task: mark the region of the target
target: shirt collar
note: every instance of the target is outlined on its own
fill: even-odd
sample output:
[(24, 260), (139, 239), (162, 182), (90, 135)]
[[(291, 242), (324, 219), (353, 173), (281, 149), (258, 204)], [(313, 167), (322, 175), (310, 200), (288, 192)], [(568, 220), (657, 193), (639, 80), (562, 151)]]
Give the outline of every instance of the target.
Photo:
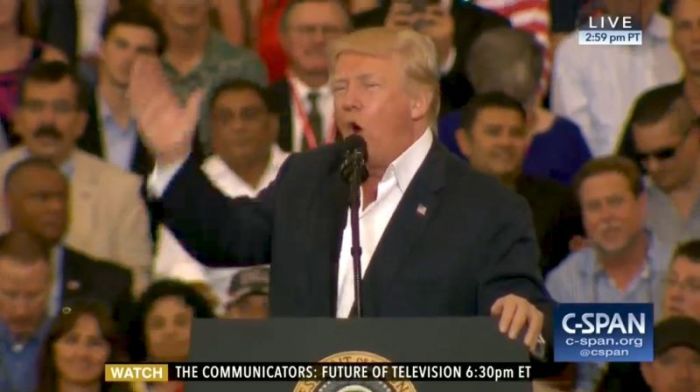
[[(74, 154), (71, 154), (71, 157), (62, 163), (59, 167), (61, 171), (66, 177), (71, 178), (75, 171), (75, 165), (73, 157)], [(22, 160), (29, 158), (31, 154), (26, 147), (22, 147), (22, 151), (20, 155)]]
[[(650, 230), (645, 229), (645, 233), (648, 239), (645, 260), (646, 262), (640, 276), (645, 279), (650, 278), (652, 274), (655, 274), (661, 271), (660, 264), (664, 260), (657, 260), (658, 251), (660, 244), (658, 240)], [(579, 264), (580, 271), (583, 275), (592, 276), (590, 277), (605, 275), (605, 271), (601, 263), (598, 262), (595, 251), (592, 247), (590, 247), (583, 251), (588, 252), (586, 259), (592, 261)]]
[[(305, 100), (312, 88), (307, 85), (300, 79), (294, 75), (290, 71), (288, 78), (291, 87), (298, 96), (300, 100)], [(331, 90), (328, 82), (321, 87), (314, 89), (319, 93), (321, 97), (326, 97), (331, 95)]]
[(104, 98), (100, 92), (98, 87), (96, 94), (98, 98), (97, 100), (98, 108), (98, 113), (100, 117), (101, 117), (103, 121), (113, 121), (113, 115), (109, 106)]
[[(203, 165), (206, 169), (207, 174), (212, 178), (216, 178), (218, 179), (233, 176), (241, 183), (246, 184), (225, 162), (219, 156), (214, 154), (207, 158)], [(260, 190), (268, 185), (264, 180), (269, 177), (278, 172), (288, 155), (288, 154), (284, 152), (275, 144), (271, 145), (269, 161), (261, 177), (262, 180), (259, 185), (259, 189), (252, 189), (256, 193)]]
[(22, 342), (17, 342), (14, 337), (10, 332), (8, 327), (4, 323), (0, 322), (0, 342), (5, 342), (9, 345), (14, 346), (18, 344), (23, 348), (31, 344), (39, 341), (44, 338), (47, 334), (51, 326), (53, 319), (45, 315), (44, 319), (39, 326), (29, 338)]
[(384, 174), (380, 183), (388, 180), (393, 177), (397, 179), (397, 184), (401, 192), (405, 192), (416, 173), (427, 156), (433, 141), (433, 135), (431, 129), (428, 127), (421, 137), (416, 140), (413, 144), (391, 163)]

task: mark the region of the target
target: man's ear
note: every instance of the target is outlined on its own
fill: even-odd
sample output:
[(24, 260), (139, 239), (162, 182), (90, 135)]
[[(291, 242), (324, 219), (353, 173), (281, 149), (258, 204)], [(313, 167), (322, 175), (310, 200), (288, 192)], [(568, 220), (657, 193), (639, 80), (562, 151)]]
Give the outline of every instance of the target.
[(432, 92), (424, 91), (420, 91), (411, 97), (410, 110), (411, 118), (414, 120), (427, 117), (432, 102), (435, 98)]
[(81, 109), (78, 114), (78, 118), (76, 120), (76, 129), (74, 134), (76, 140), (80, 138), (83, 134), (85, 131), (88, 119), (88, 113), (83, 109)]
[(455, 138), (458, 146), (460, 150), (465, 157), (469, 157), (471, 154), (471, 141), (465, 129), (459, 127), (455, 134)]

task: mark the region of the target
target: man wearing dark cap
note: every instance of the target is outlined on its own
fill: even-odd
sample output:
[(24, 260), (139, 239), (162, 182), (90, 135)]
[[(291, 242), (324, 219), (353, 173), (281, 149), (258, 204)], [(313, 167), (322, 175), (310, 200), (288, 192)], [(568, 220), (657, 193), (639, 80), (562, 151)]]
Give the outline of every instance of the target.
[(226, 312), (225, 317), (235, 319), (264, 319), (268, 317), (269, 311), (268, 299), (269, 289), (269, 267), (265, 266), (247, 268), (239, 272), (232, 278), (229, 293), (229, 300), (226, 306)]
[(653, 392), (695, 392), (700, 391), (700, 322), (694, 319), (686, 317), (673, 317), (660, 322), (654, 329), (654, 361), (650, 363), (641, 363), (642, 375)]

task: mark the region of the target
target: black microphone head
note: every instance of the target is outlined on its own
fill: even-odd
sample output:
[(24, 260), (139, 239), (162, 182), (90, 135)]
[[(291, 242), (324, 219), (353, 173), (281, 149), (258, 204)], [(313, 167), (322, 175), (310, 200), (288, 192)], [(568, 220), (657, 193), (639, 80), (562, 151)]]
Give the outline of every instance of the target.
[(366, 141), (359, 134), (354, 134), (343, 140), (343, 148), (342, 146), (344, 160), (341, 166), (341, 175), (346, 182), (351, 182), (351, 179), (356, 175), (359, 183), (363, 183), (368, 177), (368, 172), (366, 166), (368, 155)]
[(361, 152), (363, 159), (366, 161), (368, 157), (367, 146), (366, 142), (364, 138), (358, 134), (353, 134), (343, 140), (343, 150), (345, 155), (352, 152), (357, 151)]

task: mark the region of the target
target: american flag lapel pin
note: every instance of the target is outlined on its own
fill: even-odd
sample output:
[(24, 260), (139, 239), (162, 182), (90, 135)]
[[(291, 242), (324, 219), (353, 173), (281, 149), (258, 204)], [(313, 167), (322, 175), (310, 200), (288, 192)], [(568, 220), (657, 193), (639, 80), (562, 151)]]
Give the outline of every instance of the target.
[(426, 216), (427, 212), (427, 208), (425, 205), (421, 204), (419, 204), (416, 211), (419, 216), (424, 217)]

